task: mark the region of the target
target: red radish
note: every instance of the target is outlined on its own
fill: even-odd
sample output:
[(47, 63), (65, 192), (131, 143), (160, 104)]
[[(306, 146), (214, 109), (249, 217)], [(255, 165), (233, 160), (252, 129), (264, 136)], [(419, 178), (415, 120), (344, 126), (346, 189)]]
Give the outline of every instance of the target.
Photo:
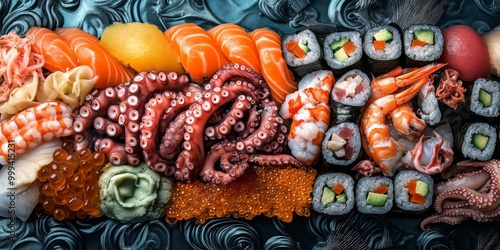
[(488, 78), (490, 69), (488, 49), (486, 44), (479, 34), (469, 26), (465, 25), (456, 25), (442, 30), (444, 38), (444, 44), (443, 53), (441, 57), (441, 62), (448, 63), (449, 67), (458, 71), (460, 79), (467, 82), (472, 82), (479, 78)]

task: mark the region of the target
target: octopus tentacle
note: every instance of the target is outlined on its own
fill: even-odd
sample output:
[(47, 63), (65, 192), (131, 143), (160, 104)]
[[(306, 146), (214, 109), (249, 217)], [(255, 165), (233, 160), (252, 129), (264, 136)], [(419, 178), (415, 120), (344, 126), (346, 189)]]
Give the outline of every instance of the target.
[(244, 81), (251, 82), (258, 85), (258, 88), (267, 88), (267, 84), (262, 76), (257, 73), (252, 69), (243, 65), (235, 64), (228, 64), (220, 69), (210, 80), (208, 84), (217, 87), (221, 87), (227, 82), (236, 77), (243, 78)]

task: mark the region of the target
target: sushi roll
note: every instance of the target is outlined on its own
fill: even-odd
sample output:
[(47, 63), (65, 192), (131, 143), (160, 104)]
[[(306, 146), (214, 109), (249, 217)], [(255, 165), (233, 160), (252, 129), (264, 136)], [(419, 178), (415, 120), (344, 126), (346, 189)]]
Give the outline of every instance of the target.
[(364, 177), (359, 180), (356, 189), (356, 204), (359, 212), (367, 214), (384, 214), (388, 212), (392, 209), (393, 205), (394, 195), (394, 189), (392, 180), (389, 178), (381, 176), (374, 177)]
[(282, 43), (283, 53), (285, 60), (287, 64), (292, 70), (296, 74), (300, 77), (302, 77), (311, 72), (322, 69), (321, 58), (321, 45), (319, 44), (315, 35), (312, 31), (307, 29), (297, 33), (286, 36)]
[(404, 42), (405, 62), (407, 67), (420, 67), (430, 63), (435, 62), (441, 57), (443, 50), (444, 39), (440, 29), (436, 26), (430, 25), (412, 25), (404, 32)]
[(330, 215), (341, 215), (346, 214), (352, 210), (355, 204), (354, 193), (354, 186), (355, 184), (353, 178), (349, 175), (342, 173), (331, 173), (327, 174), (324, 174), (317, 177), (313, 187), (313, 197), (312, 206), (315, 211)]
[(368, 30), (365, 36), (363, 47), (364, 51), (367, 56), (365, 58), (366, 65), (369, 70), (376, 75), (388, 72), (398, 66), (402, 51), (402, 45), (400, 32), (395, 27), (386, 25), (387, 26), (379, 26)]
[(427, 209), (431, 206), (433, 198), (433, 189), (434, 185), (433, 180), (429, 175), (413, 170), (403, 170), (397, 174), (394, 181), (395, 195), (395, 200), (396, 204), (400, 209), (408, 211), (423, 211)]
[(474, 160), (487, 161), (491, 159), (495, 152), (498, 148), (496, 146), (498, 137), (496, 128), (489, 124), (481, 122), (477, 122), (473, 123), (469, 123), (465, 124), (459, 132), (455, 134), (455, 148), (461, 153), (463, 157)]
[(322, 154), (325, 165), (329, 167), (342, 166), (350, 166), (361, 157), (362, 153), (361, 137), (358, 125), (346, 122), (346, 123), (337, 124), (329, 129), (325, 134), (325, 136), (322, 142)]
[(371, 87), (370, 80), (366, 74), (357, 69), (353, 69), (344, 74), (334, 85), (331, 94), (330, 102), (332, 109), (332, 122), (336, 124), (349, 121), (350, 122), (357, 122), (361, 114), (361, 110), (362, 108), (368, 100), (371, 94)]
[(487, 80), (483, 78), (478, 78), (474, 83), (470, 92), (470, 111), (477, 116), (484, 117), (492, 119), (494, 118), (498, 118), (500, 114), (500, 84), (496, 81), (491, 80)]
[(324, 41), (323, 46), (324, 59), (329, 66), (333, 69), (336, 75), (340, 75), (348, 70), (352, 68), (359, 68), (360, 60), (362, 56), (363, 52), (362, 47), (362, 39), (360, 33), (355, 31), (349, 32), (335, 32), (327, 36)]

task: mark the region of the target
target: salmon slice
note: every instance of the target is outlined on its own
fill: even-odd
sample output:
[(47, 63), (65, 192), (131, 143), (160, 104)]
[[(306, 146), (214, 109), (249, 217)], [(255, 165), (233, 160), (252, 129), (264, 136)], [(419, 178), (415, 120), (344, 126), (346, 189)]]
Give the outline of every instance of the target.
[(95, 37), (78, 28), (60, 28), (55, 30), (55, 32), (68, 41), (78, 60), (81, 65), (85, 65), (90, 67), (98, 77), (98, 78), (93, 88), (102, 89), (111, 86), (115, 86), (128, 81), (134, 76), (134, 71), (123, 64), (115, 57), (108, 52), (99, 42), (99, 40)]
[(293, 73), (288, 68), (285, 60), (283, 57), (281, 47), (281, 38), (277, 33), (271, 30), (263, 28), (259, 28), (250, 33), (250, 35), (254, 43), (259, 54), (261, 65), (262, 74), (268, 85), (271, 91), (272, 99), (278, 107), (282, 105), (287, 95), (296, 91), (297, 89), (297, 81), (295, 83)]
[(164, 33), (174, 49), (178, 51), (181, 56), (181, 63), (185, 69), (196, 82), (201, 83), (206, 79), (210, 78), (221, 68), (229, 63), (224, 54), (207, 32), (204, 29), (193, 23), (186, 23), (173, 26), (166, 30)]
[(27, 31), (26, 35), (33, 37), (34, 43), (32, 47), (33, 51), (43, 56), (45, 60), (45, 63), (43, 67), (47, 69), (52, 72), (59, 71), (65, 72), (70, 69), (72, 69), (79, 66), (78, 60), (75, 54), (71, 48), (67, 41), (53, 31), (49, 29), (42, 27), (34, 26)]
[(224, 23), (216, 26), (207, 31), (208, 32), (227, 58), (233, 63), (247, 66), (251, 68), (257, 73), (261, 74), (260, 62), (257, 50), (249, 34), (241, 27), (235, 24), (229, 23)]

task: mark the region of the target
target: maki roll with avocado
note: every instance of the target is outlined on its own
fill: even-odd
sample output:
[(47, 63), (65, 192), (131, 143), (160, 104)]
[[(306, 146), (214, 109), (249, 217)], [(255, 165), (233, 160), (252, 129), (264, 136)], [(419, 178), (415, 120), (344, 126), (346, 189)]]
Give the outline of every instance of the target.
[(340, 79), (335, 83), (331, 92), (331, 96), (332, 120), (334, 124), (345, 122), (357, 122), (361, 115), (361, 110), (368, 100), (371, 94), (371, 82), (367, 75), (358, 69), (353, 69), (342, 75)]
[(444, 39), (440, 29), (436, 26), (430, 25), (412, 25), (404, 32), (404, 41), (405, 61), (407, 67), (420, 67), (438, 60), (441, 56), (443, 49)]
[(491, 80), (487, 80), (483, 78), (478, 78), (474, 83), (470, 92), (470, 111), (474, 114), (480, 117), (484, 117), (489, 119), (498, 118), (500, 114), (500, 84), (496, 81)]
[(286, 36), (282, 43), (283, 53), (285, 60), (288, 66), (300, 77), (302, 77), (311, 72), (322, 69), (321, 58), (321, 46), (318, 41), (314, 33), (307, 29), (297, 33)]
[(398, 66), (402, 51), (402, 45), (400, 32), (395, 27), (386, 25), (388, 26), (381, 26), (370, 29), (365, 35), (363, 46), (364, 51), (367, 56), (365, 58), (367, 68), (376, 75), (385, 73), (393, 69)]
[(335, 74), (339, 75), (343, 73), (352, 68), (359, 68), (359, 63), (363, 53), (362, 48), (362, 40), (361, 36), (359, 32), (352, 31), (350, 32), (336, 32), (331, 34), (326, 37), (323, 44), (323, 48), (324, 58), (327, 64), (333, 69)]
[(312, 206), (315, 211), (330, 215), (341, 215), (346, 214), (352, 210), (355, 204), (354, 193), (354, 181), (351, 176), (343, 173), (331, 173), (327, 174), (324, 174), (317, 177), (313, 189), (313, 197)]
[(378, 176), (374, 177), (364, 177), (359, 180), (356, 189), (356, 201), (357, 207), (359, 212), (367, 214), (384, 214), (388, 212), (392, 209), (394, 197), (394, 190), (393, 183), (391, 179), (383, 176)]
[(433, 180), (429, 175), (413, 170), (403, 170), (397, 174), (394, 181), (395, 195), (395, 200), (396, 204), (400, 209), (408, 211), (423, 211), (427, 209), (431, 206), (433, 198), (433, 189), (434, 185)]
[(463, 157), (474, 160), (485, 161), (491, 160), (496, 150), (498, 150), (496, 146), (498, 138), (497, 131), (495, 127), (489, 124), (480, 122), (470, 123), (465, 124), (459, 132), (455, 134), (455, 148), (460, 151)]
[(337, 124), (329, 129), (325, 134), (325, 136), (322, 142), (322, 153), (324, 162), (327, 167), (346, 166), (350, 166), (362, 156), (362, 150), (361, 137), (358, 125), (346, 122), (346, 123)]

